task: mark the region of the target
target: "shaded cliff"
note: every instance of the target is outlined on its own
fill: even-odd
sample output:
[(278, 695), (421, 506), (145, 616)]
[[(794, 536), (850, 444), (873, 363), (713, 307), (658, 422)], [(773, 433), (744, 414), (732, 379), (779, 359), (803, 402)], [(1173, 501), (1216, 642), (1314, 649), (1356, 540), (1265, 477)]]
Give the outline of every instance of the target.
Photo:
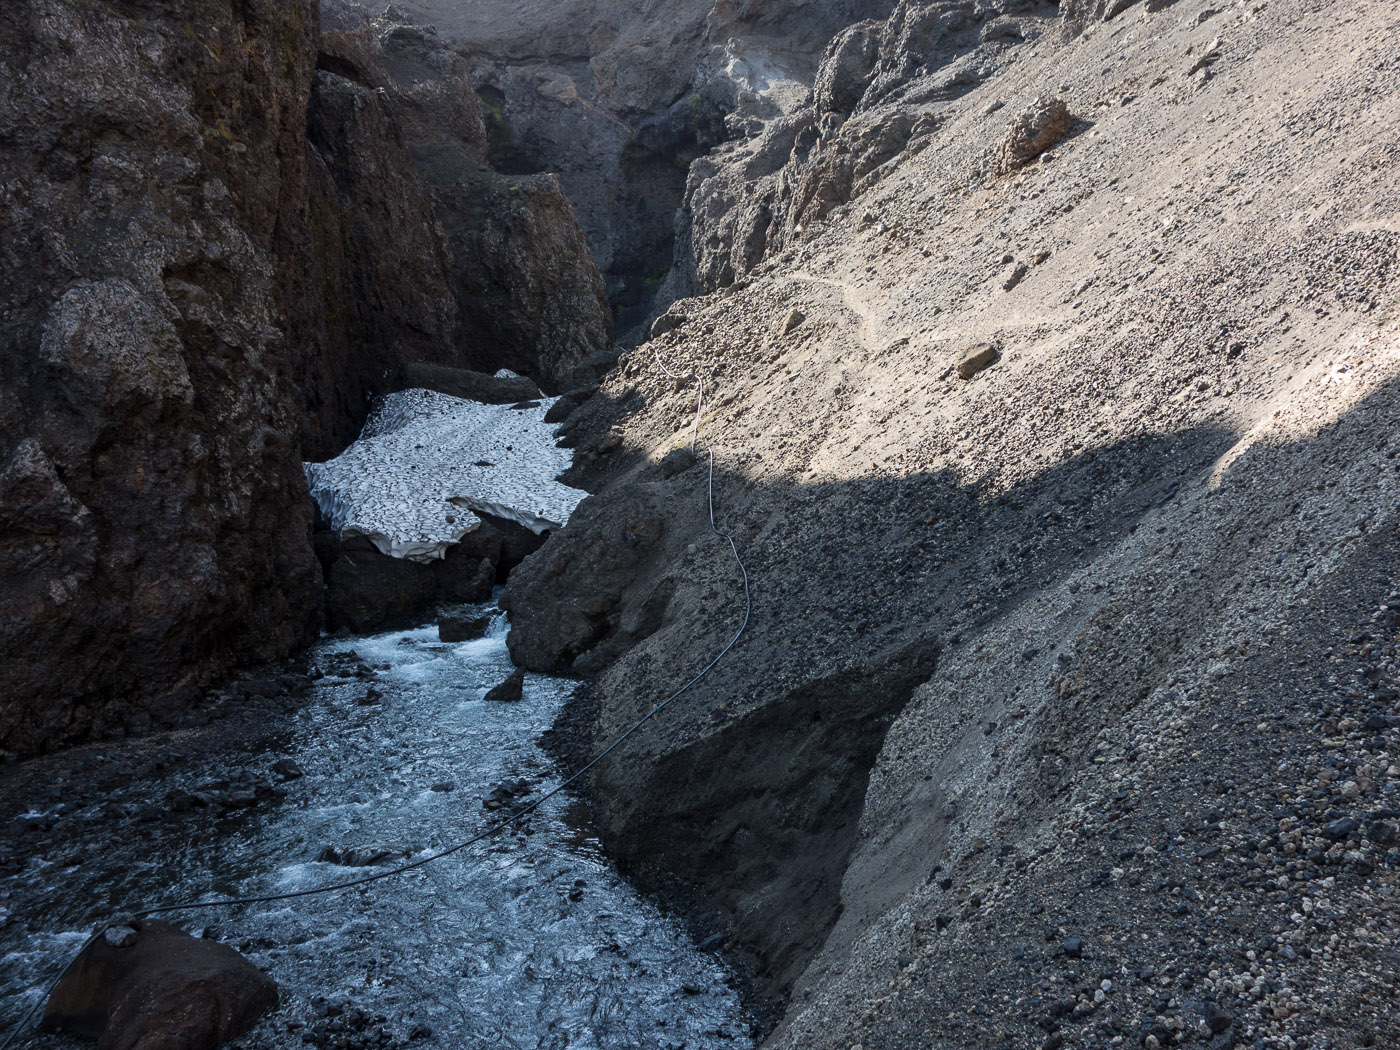
[(335, 454), (357, 433), (374, 394), (389, 391), (402, 364), (415, 361), (521, 370), (554, 389), (568, 385), (580, 361), (609, 347), (612, 327), (599, 276), (563, 195), (550, 178), (500, 179), (481, 163), (485, 134), (462, 60), (413, 32), (373, 31), (335, 11), (323, 37), (315, 2), (126, 2), (86, 6), (34, 0), (0, 12), (0, 184), (3, 188), (0, 313), (0, 666), (0, 743), (20, 752), (171, 719), (215, 678), (234, 667), (279, 658), (315, 637), (322, 579), (310, 547), (311, 511), (300, 461)]
[(611, 348), (612, 327), (600, 277), (558, 182), (549, 176), (519, 177), (497, 175), (485, 162), (486, 133), (466, 61), (422, 28), (391, 22), (368, 23), (353, 4), (327, 4), (306, 126), (311, 183), (300, 228), (307, 239), (287, 270), (300, 395), (305, 408), (304, 450), (308, 459), (326, 459), (354, 438), (373, 395), (387, 392), (403, 362), (424, 361), (492, 372), (504, 367), (536, 379), (551, 393), (570, 386), (572, 370), (585, 358)]
[(475, 86), (486, 103), (489, 157), (499, 170), (521, 174), (555, 172), (587, 235), (624, 343), (640, 339), (673, 258), (676, 210), (683, 200), (688, 166), (714, 146), (744, 133), (748, 124), (799, 107), (810, 87), (822, 48), (831, 35), (852, 22), (888, 15), (893, 0), (853, 0), (816, 4), (780, 0), (758, 4), (710, 0), (666, 0), (642, 5), (604, 0), (525, 5), (494, 0), (464, 4), (449, 0), (368, 0), (361, 6), (377, 16), (386, 11), (436, 30), (442, 40), (470, 58)]
[(304, 128), (315, 56), (315, 4), (183, 4), (180, 13), (145, 4), (83, 7), (37, 0), (0, 11), (0, 64), (8, 84), (0, 117), (5, 195), (3, 273), (0, 487), (3, 651), (0, 655), (0, 736), (9, 748), (30, 749), (88, 733), (137, 729), (181, 706), (203, 680), (236, 662), (270, 659), (313, 637), (320, 580), (308, 543), (310, 516), (296, 454), (296, 420), (277, 284), (277, 257), (289, 249), (305, 186)]

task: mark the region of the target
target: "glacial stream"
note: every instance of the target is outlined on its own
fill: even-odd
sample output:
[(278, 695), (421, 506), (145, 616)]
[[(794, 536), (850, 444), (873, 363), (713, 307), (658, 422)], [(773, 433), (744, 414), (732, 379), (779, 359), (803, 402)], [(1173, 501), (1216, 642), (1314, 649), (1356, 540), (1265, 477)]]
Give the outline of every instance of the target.
[[(352, 890), (278, 903), (175, 913), (170, 921), (232, 944), (280, 982), (283, 1006), (237, 1045), (250, 1047), (337, 1046), (358, 1027), (357, 1045), (547, 1048), (730, 1048), (752, 1046), (729, 971), (713, 956), (698, 950), (676, 920), (663, 914), (616, 875), (588, 830), (582, 804), (562, 793), (516, 828), (411, 873)], [(247, 770), (259, 775), (290, 758), (304, 775), (284, 783), (285, 794), (243, 809), (178, 808), (138, 837), (133, 822), (107, 819), (111, 806), (148, 807), (235, 777), (227, 756), (186, 764), (169, 777), (129, 784), (121, 796), (69, 819), (89, 824), (92, 833), (62, 838), (0, 882), (0, 1021), (7, 1030), (59, 964), (84, 941), (86, 920), (106, 906), (288, 891), (339, 881), (376, 870), (322, 861), (325, 851), (367, 846), (410, 859), (468, 837), (494, 815), (483, 800), (518, 806), (557, 784), (561, 774), (535, 741), (550, 725), (571, 684), (528, 675), (520, 703), (487, 703), (482, 695), (510, 672), (503, 617), (496, 613), (486, 638), (442, 644), (434, 627), (322, 642), (310, 659), (324, 674), (284, 735), (245, 751)], [(67, 1040), (30, 1033), (37, 1046), (67, 1047)]]

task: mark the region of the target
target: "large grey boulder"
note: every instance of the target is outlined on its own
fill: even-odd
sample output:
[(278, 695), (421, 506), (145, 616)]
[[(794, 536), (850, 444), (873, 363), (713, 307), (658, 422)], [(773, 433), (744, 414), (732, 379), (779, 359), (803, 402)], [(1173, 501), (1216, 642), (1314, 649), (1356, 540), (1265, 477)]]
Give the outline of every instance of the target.
[(279, 1005), (276, 983), (227, 945), (195, 938), (167, 923), (146, 919), (111, 928), (89, 945), (51, 994), (44, 1014), (44, 1027), (96, 1039), (98, 1050), (211, 1050), (250, 1030), (262, 1016)]

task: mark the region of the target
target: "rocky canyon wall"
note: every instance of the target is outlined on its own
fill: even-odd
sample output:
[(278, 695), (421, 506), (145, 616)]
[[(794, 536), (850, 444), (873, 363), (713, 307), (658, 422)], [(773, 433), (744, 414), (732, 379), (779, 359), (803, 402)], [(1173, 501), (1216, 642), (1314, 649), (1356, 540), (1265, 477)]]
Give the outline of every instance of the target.
[(33, 0), (0, 11), (0, 268), (0, 576), (0, 740), (8, 750), (29, 751), (90, 735), (136, 730), (176, 716), (212, 679), (234, 667), (278, 658), (315, 637), (322, 593), (301, 460), (335, 455), (357, 432), (374, 394), (390, 391), (405, 362), (512, 368), (561, 389), (582, 360), (611, 346), (611, 319), (582, 234), (555, 180), (496, 176), (484, 163), (485, 132), (462, 60), (417, 34), (328, 12), (325, 34), (314, 1), (74, 4)]
[(708, 0), (665, 0), (644, 4), (583, 0), (540, 5), (446, 0), (378, 0), (363, 7), (378, 18), (388, 14), (433, 28), (439, 38), (471, 59), (474, 84), (485, 101), (489, 156), (499, 170), (520, 173), (555, 172), (581, 222), (602, 273), (622, 341), (636, 342), (665, 293), (663, 289), (675, 251), (677, 209), (684, 201), (688, 167), (715, 146), (746, 132), (752, 121), (771, 119), (801, 106), (813, 82), (818, 57), (830, 36), (850, 23), (888, 15), (893, 0), (847, 0), (826, 4), (790, 2), (748, 3)]
[(4, 206), (0, 411), (0, 572), (3, 576), (0, 735), (9, 749), (29, 750), (91, 732), (137, 729), (180, 708), (204, 677), (233, 663), (271, 658), (313, 637), (319, 577), (306, 540), (311, 521), (297, 459), (297, 416), (278, 289), (278, 258), (289, 253), (306, 183), (305, 118), (314, 70), (317, 23), (314, 3), (91, 6), (37, 0), (0, 11), (0, 64), (7, 87), (0, 105)]

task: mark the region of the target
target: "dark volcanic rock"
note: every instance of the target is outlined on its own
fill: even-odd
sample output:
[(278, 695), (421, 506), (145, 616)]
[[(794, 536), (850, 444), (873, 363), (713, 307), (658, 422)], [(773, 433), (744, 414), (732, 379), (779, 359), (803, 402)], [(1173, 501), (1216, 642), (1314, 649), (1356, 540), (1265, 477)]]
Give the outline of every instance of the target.
[(850, 27), (837, 36), (829, 47), (820, 67), (814, 88), (814, 104), (819, 112), (850, 113), (859, 102), (870, 82), (878, 56), (881, 24), (869, 20)]
[(480, 613), (473, 608), (466, 609), (450, 609), (440, 611), (437, 622), (440, 642), (459, 642), (472, 640), (483, 637), (489, 628), (491, 617)]
[[(568, 528), (580, 533), (586, 530), (597, 537), (586, 567), (576, 562), (574, 555), (551, 557), (552, 545), (518, 569), (501, 597), (501, 607), (511, 615), (510, 649), (513, 661), (534, 671), (557, 673), (568, 669), (574, 660), (617, 632), (618, 624), (609, 618), (623, 591), (636, 576), (639, 568), (655, 557), (664, 526), (660, 489), (643, 488), (610, 505), (586, 499), (575, 511)], [(533, 601), (529, 596), (547, 579), (571, 577), (549, 601)], [(636, 633), (625, 631), (614, 639), (616, 645), (636, 638)]]
[(477, 512), (484, 522), (482, 528), (491, 528), (500, 538), (499, 553), (494, 556), (498, 570), (498, 582), (504, 582), (505, 576), (516, 568), (528, 557), (541, 548), (549, 537), (549, 533), (537, 534), (516, 522), (485, 513)]
[(379, 843), (373, 843), (346, 847), (327, 846), (317, 856), (318, 861), (346, 867), (366, 867), (407, 856), (407, 851), (401, 848)]
[(9, 187), (0, 224), (0, 357), (5, 363), (0, 395), (0, 649), (0, 739), (8, 749), (27, 751), (172, 716), (193, 699), (199, 687), (239, 662), (270, 660), (314, 638), (319, 586), (309, 540), (311, 518), (293, 436), (296, 430), (285, 344), (277, 328), (279, 232), (293, 226), (305, 183), (303, 137), (314, 63), (314, 3), (205, 3), (178, 14), (33, 0), (0, 8), (0, 64), (9, 87), (0, 111), (0, 181)]
[(354, 549), (348, 550), (333, 564), (327, 580), (326, 601), (326, 621), (329, 629), (347, 628), (355, 633), (367, 633), (376, 629), (409, 626), (434, 602), (437, 589), (431, 565), (393, 558), (383, 554), (365, 542)]
[(500, 702), (513, 702), (521, 700), (523, 691), (524, 669), (519, 667), (509, 677), (486, 693), (483, 699), (487, 701)]
[(494, 372), (503, 367), (555, 383), (580, 361), (611, 341), (611, 317), (601, 299), (601, 281), (568, 204), (505, 182), (485, 165), (485, 132), (466, 62), (424, 29), (390, 23), (371, 32), (353, 4), (329, 2), (307, 130), (313, 146), (313, 192), (303, 219), (312, 239), (305, 302), (313, 303), (317, 283), (345, 289), (303, 322), (303, 389), (318, 393), (308, 404), (307, 459), (326, 459), (353, 438), (371, 396), (414, 383), (386, 381), (406, 362)]
[(251, 1029), (258, 1019), (278, 1005), (277, 984), (232, 949), (210, 940), (199, 940), (164, 922), (144, 920), (111, 929), (87, 948), (51, 994), (44, 1016), (45, 1027), (98, 1039), (98, 1050), (210, 1050)]
[[(18, 752), (176, 718), (207, 683), (239, 664), (272, 661), (315, 637), (320, 588), (300, 460), (332, 456), (358, 432), (371, 395), (384, 391), (404, 361), (516, 370), (560, 385), (609, 343), (611, 322), (599, 278), (568, 205), (550, 176), (505, 179), (484, 168), (485, 132), (465, 61), (424, 33), (389, 25), (381, 36), (346, 29), (341, 6), (328, 4), (331, 31), (320, 37), (314, 0), (218, 0), (187, 9), (24, 0), (0, 11), (0, 60), (14, 86), (0, 110), (0, 181), (6, 185), (0, 304), (0, 578), (0, 696), (20, 699), (0, 712), (0, 742)], [(475, 598), (482, 576), (476, 563), (448, 590), (453, 601)], [(346, 576), (334, 542), (320, 539), (315, 552), (329, 577)]]
[(499, 536), (474, 541), (471, 533), (464, 541), (450, 548), (443, 559), (422, 563), (383, 555), (364, 537), (354, 537), (343, 542), (340, 556), (332, 563), (326, 582), (325, 605), (327, 627), (333, 630), (344, 627), (358, 633), (410, 626), (428, 617), (432, 608), (439, 603), (465, 603), (485, 601), (490, 597), (497, 573), (494, 558), (482, 551), (499, 550)]

